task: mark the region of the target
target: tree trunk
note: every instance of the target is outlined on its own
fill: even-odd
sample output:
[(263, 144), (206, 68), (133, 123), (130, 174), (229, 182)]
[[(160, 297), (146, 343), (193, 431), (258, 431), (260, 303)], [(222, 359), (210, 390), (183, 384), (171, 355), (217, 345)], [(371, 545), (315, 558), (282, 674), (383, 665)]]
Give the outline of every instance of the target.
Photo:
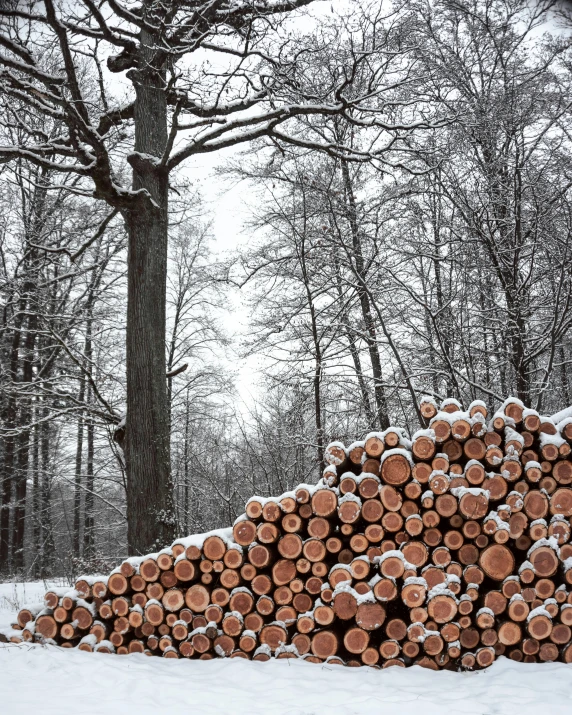
[(7, 436), (4, 441), (4, 461), (2, 479), (0, 511), (0, 567), (3, 571), (8, 569), (10, 556), (10, 511), (16, 454), (16, 439), (10, 432), (16, 429), (17, 409), (16, 398), (14, 392), (17, 379), (20, 356), (20, 350), (21, 328), (25, 305), (19, 302), (20, 309), (14, 321), (13, 334), (10, 350), (10, 370), (9, 379), (11, 383), (8, 392), (6, 407), (3, 416), (3, 423)]
[[(26, 393), (19, 398), (20, 407), (19, 424), (20, 432), (17, 442), (17, 472), (15, 482), (14, 532), (12, 554), (14, 569), (20, 569), (24, 568), (24, 542), (26, 519), (26, 505), (30, 442), (31, 398)], [(27, 297), (27, 310), (28, 314), (26, 335), (23, 346), (22, 363), (22, 383), (24, 391), (28, 391), (33, 383), (33, 374), (35, 347), (37, 332), (37, 307), (35, 298), (36, 288), (36, 280), (26, 280), (25, 289)], [(29, 270), (34, 270), (33, 265)]]
[[(386, 396), (382, 380), (382, 374), (381, 361), (377, 341), (375, 323), (368, 295), (362, 284), (356, 287), (364, 322), (366, 339), (372, 368), (378, 425), (382, 429), (389, 427), (389, 420)], [(356, 269), (361, 280), (365, 283), (367, 279), (357, 218), (357, 208), (347, 161), (341, 161), (342, 173), (345, 189)]]
[(317, 449), (318, 471), (320, 475), (322, 470), (324, 461), (324, 429), (322, 417), (321, 388), (323, 367), (322, 362), (323, 358), (313, 293), (312, 294), (310, 279), (307, 268), (306, 259), (306, 235), (304, 229), (302, 231), (302, 243), (299, 257), (306, 294), (311, 323), (313, 346), (314, 344), (314, 372), (313, 379), (314, 409)]
[[(10, 509), (12, 485), (12, 481), (14, 466), (15, 440), (13, 436), (7, 435), (4, 440), (3, 470), (1, 488), (0, 517), (0, 569), (8, 572), (9, 562), (10, 532)], [(15, 424), (15, 402), (12, 396), (8, 396), (7, 405), (3, 417), (3, 423), (6, 430), (13, 429)]]
[(559, 374), (562, 393), (564, 397), (564, 404), (568, 405), (571, 403), (570, 394), (566, 356), (564, 347), (561, 343), (558, 350), (560, 359)]
[(22, 399), (23, 404), (20, 413), (20, 433), (18, 439), (18, 447), (17, 470), (15, 482), (15, 502), (13, 522), (13, 533), (12, 560), (14, 570), (21, 571), (24, 567), (24, 542), (26, 519), (27, 483), (29, 463), (30, 437), (29, 422), (30, 424), (30, 414), (29, 397)]
[[(40, 453), (40, 440), (41, 428), (37, 423), (34, 428), (32, 454), (33, 465), (32, 470), (33, 493), (32, 504), (32, 523), (33, 529), (32, 536), (33, 552), (32, 575), (35, 578), (39, 578), (41, 565), (40, 562), (41, 538), (41, 494), (40, 490), (41, 476)], [(34, 422), (38, 421), (40, 414), (39, 406), (41, 402), (36, 398), (34, 410)]]
[(333, 252), (333, 260), (336, 272), (336, 288), (340, 309), (340, 320), (345, 332), (357, 379), (360, 390), (362, 402), (367, 421), (368, 427), (374, 428), (376, 422), (371, 405), (362, 367), (358, 348), (356, 343), (355, 332), (351, 327), (349, 318), (346, 309), (341, 307), (344, 303), (344, 299), (340, 271), (340, 266), (336, 250)]
[(128, 261), (128, 298), (126, 347), (127, 393), (126, 446), (128, 546), (130, 553), (144, 553), (171, 541), (175, 535), (175, 521), (173, 511), (173, 489), (170, 473), (168, 408), (165, 359), (167, 250), (168, 236), (168, 174), (148, 161), (148, 157), (162, 158), (167, 142), (167, 113), (164, 72), (152, 70), (154, 39), (143, 30), (139, 69), (133, 72), (136, 97), (134, 113), (135, 135), (135, 154), (130, 157), (133, 168), (133, 190), (143, 192), (136, 208), (124, 213), (129, 240)]
[(189, 388), (187, 388), (186, 400), (185, 419), (184, 446), (184, 462), (183, 466), (184, 480), (184, 497), (183, 501), (184, 509), (183, 521), (185, 534), (190, 534), (190, 473), (189, 464), (190, 456), (189, 451), (190, 429), (190, 411)]
[[(84, 428), (84, 412), (83, 408), (78, 415), (77, 434), (75, 468), (74, 499), (73, 538), (73, 555), (77, 559), (81, 556), (80, 549), (80, 528), (81, 506), (82, 468)], [(85, 377), (82, 373), (78, 398), (79, 403), (82, 404), (85, 398)]]
[[(86, 471), (86, 487), (84, 513), (84, 556), (86, 560), (93, 559), (95, 554), (94, 511), (94, 425), (92, 417), (88, 415), (87, 424), (87, 448)], [(88, 387), (88, 403), (91, 398), (91, 391)]]
[(50, 575), (53, 559), (54, 547), (51, 517), (51, 486), (50, 463), (50, 424), (47, 420), (49, 413), (49, 408), (44, 398), (44, 403), (42, 409), (42, 419), (44, 420), (41, 426), (41, 469), (42, 473), (41, 496), (41, 553), (39, 557), (41, 560), (41, 571), (40, 576), (44, 578)]
[(433, 202), (432, 208), (433, 248), (433, 262), (438, 313), (436, 324), (437, 338), (440, 343), (447, 367), (448, 373), (444, 393), (449, 396), (460, 398), (460, 390), (455, 375), (449, 368), (452, 358), (453, 323), (451, 316), (451, 307), (447, 306), (444, 291), (441, 264), (442, 260), (441, 253), (441, 202), (437, 196)]
[[(91, 382), (89, 382), (87, 393), (88, 414), (87, 421), (87, 451), (86, 474), (86, 486), (84, 510), (84, 555), (86, 559), (93, 559), (95, 550), (94, 523), (94, 424), (92, 416), (89, 412), (92, 396)], [(85, 351), (85, 359), (88, 377), (91, 381), (93, 369), (92, 328), (93, 292), (91, 292), (86, 308), (87, 319), (86, 324)]]
[(12, 554), (14, 569), (24, 568), (24, 543), (26, 520), (26, 502), (30, 441), (31, 399), (28, 393), (33, 383), (35, 352), (38, 327), (38, 302), (37, 297), (38, 269), (38, 256), (34, 243), (40, 240), (45, 214), (44, 210), (47, 193), (46, 184), (47, 169), (40, 172), (33, 195), (30, 215), (26, 224), (26, 239), (27, 259), (25, 263), (26, 275), (22, 290), (21, 308), (25, 308), (26, 318), (22, 322), (22, 329), (26, 325), (26, 330), (22, 353), (22, 378), (23, 393), (18, 399), (20, 410), (19, 423), (20, 431), (17, 448), (17, 472), (15, 480), (15, 499)]
[(510, 361), (513, 368), (517, 397), (526, 404), (530, 404), (530, 377), (526, 360), (526, 322), (523, 316), (520, 301), (522, 300), (521, 293), (516, 286), (511, 285), (505, 291), (507, 306), (507, 326), (508, 340), (510, 347)]

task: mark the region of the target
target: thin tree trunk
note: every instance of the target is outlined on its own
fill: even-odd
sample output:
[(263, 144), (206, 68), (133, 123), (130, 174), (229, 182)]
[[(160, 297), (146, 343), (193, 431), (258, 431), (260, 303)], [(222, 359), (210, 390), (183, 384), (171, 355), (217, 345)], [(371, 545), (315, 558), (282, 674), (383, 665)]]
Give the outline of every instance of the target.
[(509, 334), (510, 353), (509, 358), (513, 369), (517, 396), (521, 400), (526, 404), (530, 404), (530, 378), (525, 358), (526, 347), (525, 349), (526, 326), (520, 303), (521, 298), (516, 288), (512, 286), (505, 291), (507, 306), (507, 326)]
[(322, 417), (322, 409), (321, 388), (323, 365), (322, 351), (318, 327), (316, 311), (314, 300), (310, 284), (310, 277), (308, 273), (306, 259), (306, 246), (305, 244), (306, 236), (304, 227), (301, 233), (302, 237), (301, 249), (299, 255), (300, 262), (310, 315), (313, 345), (314, 343), (314, 369), (313, 382), (314, 410), (316, 434), (318, 467), (319, 474), (321, 474), (324, 460), (324, 429)]
[[(439, 395), (440, 389), (441, 371), (436, 359), (436, 354), (438, 350), (437, 340), (429, 312), (429, 310), (424, 310), (424, 320), (428, 346), (427, 355), (431, 372), (431, 382), (434, 395)], [(428, 287), (426, 281), (422, 279), (422, 284), (425, 303), (430, 309), (431, 303), (430, 296), (428, 293)]]
[(368, 426), (373, 427), (375, 424), (375, 417), (371, 405), (362, 367), (358, 348), (356, 343), (355, 332), (351, 327), (346, 309), (342, 307), (344, 302), (339, 260), (335, 249), (333, 255), (334, 264), (336, 272), (336, 287), (338, 298), (340, 305), (340, 322), (344, 328), (358, 383), (360, 390), (362, 402), (366, 416)]
[(38, 259), (35, 244), (40, 240), (45, 214), (44, 210), (47, 193), (47, 169), (42, 169), (37, 177), (37, 182), (30, 197), (30, 213), (24, 212), (25, 242), (24, 279), (21, 290), (19, 325), (19, 332), (25, 332), (21, 353), (21, 389), (18, 398), (19, 415), (17, 416), (19, 431), (16, 445), (17, 469), (13, 476), (13, 489), (15, 500), (13, 515), (13, 533), (12, 554), (13, 566), (17, 571), (24, 568), (24, 544), (26, 521), (26, 507), (30, 441), (31, 401), (29, 394), (34, 375), (35, 350), (38, 326), (37, 286), (38, 280)]
[[(451, 364), (451, 340), (453, 336), (451, 314), (450, 316), (451, 306), (445, 306), (445, 302), (441, 266), (441, 244), (440, 207), (438, 198), (436, 198), (432, 207), (433, 219), (433, 263), (435, 278), (435, 286), (437, 302), (437, 306), (439, 315), (436, 321), (436, 327), (439, 332), (440, 341), (447, 365)], [(458, 385), (454, 375), (449, 372), (446, 382), (445, 394), (449, 396), (461, 397), (458, 389)]]
[(478, 296), (480, 311), (480, 322), (482, 327), (483, 343), (483, 351), (485, 375), (486, 384), (487, 388), (491, 388), (491, 364), (489, 348), (489, 322), (486, 311), (484, 299), (485, 281), (482, 279), (478, 292)]
[(44, 399), (42, 410), (41, 441), (41, 470), (42, 474), (41, 493), (41, 506), (40, 510), (41, 520), (41, 569), (40, 576), (44, 578), (50, 575), (53, 562), (54, 545), (51, 515), (51, 490), (50, 457), (50, 434), (51, 426), (47, 419), (49, 413), (49, 409)]
[[(24, 566), (24, 543), (26, 520), (26, 508), (30, 442), (31, 398), (26, 392), (31, 388), (33, 381), (34, 359), (38, 317), (35, 297), (36, 291), (36, 280), (32, 277), (24, 284), (27, 297), (27, 329), (22, 352), (22, 384), (25, 392), (20, 396), (20, 410), (19, 423), (20, 431), (17, 448), (18, 453), (15, 486), (14, 532), (12, 553), (14, 568), (20, 571)], [(30, 266), (30, 270), (35, 270), (34, 266)]]
[[(94, 508), (94, 425), (93, 418), (88, 415), (87, 422), (87, 444), (86, 467), (86, 485), (84, 515), (84, 557), (88, 562), (94, 558), (95, 554), (95, 531)], [(88, 387), (88, 405), (91, 400), (91, 391)]]
[(92, 339), (93, 317), (93, 290), (91, 290), (86, 307), (85, 357), (85, 361), (88, 381), (87, 394), (87, 447), (86, 470), (86, 486), (84, 508), (84, 556), (86, 560), (93, 559), (95, 550), (94, 523), (94, 425), (93, 418), (89, 411), (93, 396), (92, 392), (91, 383), (93, 376), (93, 348)]
[[(41, 476), (40, 453), (40, 437), (41, 429), (39, 425), (35, 424), (33, 433), (32, 460), (32, 487), (33, 491), (32, 504), (32, 537), (33, 551), (32, 574), (34, 578), (39, 578), (40, 568), (41, 530), (41, 495), (40, 490)], [(36, 398), (34, 410), (34, 421), (37, 422), (40, 413), (39, 408), (39, 402)]]
[[(4, 440), (4, 453), (1, 496), (0, 515), (0, 569), (5, 572), (9, 572), (10, 530), (10, 511), (12, 484), (14, 465), (15, 442), (14, 437), (9, 435)], [(13, 398), (9, 397), (3, 420), (5, 430), (9, 430), (14, 428), (15, 421), (12, 417), (13, 412), (15, 412)]]
[(0, 569), (7, 572), (10, 567), (10, 518), (13, 482), (15, 474), (16, 446), (16, 439), (14, 435), (17, 419), (17, 403), (15, 393), (20, 356), (21, 328), (25, 304), (20, 301), (18, 313), (14, 321), (12, 339), (10, 347), (10, 370), (8, 378), (11, 383), (9, 387), (7, 401), (3, 416), (3, 426), (7, 435), (4, 441), (4, 467), (2, 477), (2, 489), (0, 511)]
[(506, 379), (505, 362), (500, 338), (496, 327), (491, 327), (491, 335), (493, 344), (496, 366), (499, 375), (501, 387), (501, 394), (507, 394)]
[(369, 297), (362, 284), (366, 282), (367, 278), (357, 217), (357, 207), (347, 160), (342, 160), (341, 165), (347, 203), (356, 271), (360, 278), (360, 283), (356, 286), (356, 290), (360, 304), (365, 327), (365, 334), (371, 363), (374, 382), (374, 391), (376, 403), (377, 419), (380, 429), (386, 429), (389, 425), (389, 419), (387, 401), (383, 384), (383, 380), (380, 355), (377, 342), (377, 337), (374, 317), (371, 308)]
[(24, 550), (24, 543), (26, 519), (27, 485), (29, 466), (30, 438), (30, 431), (28, 427), (30, 420), (29, 398), (25, 398), (20, 414), (21, 424), (17, 451), (18, 457), (15, 484), (15, 502), (13, 520), (13, 533), (12, 560), (14, 570), (20, 571), (25, 567)]
[[(82, 409), (78, 415), (75, 467), (74, 492), (74, 509), (73, 532), (73, 555), (78, 560), (81, 556), (80, 535), (82, 477), (82, 467), (84, 428), (84, 410)], [(82, 372), (78, 397), (79, 404), (83, 404), (85, 397), (85, 376)]]
[(560, 361), (559, 373), (562, 392), (564, 399), (564, 404), (569, 405), (571, 402), (566, 357), (564, 347), (561, 343), (558, 349)]
[(187, 388), (187, 394), (185, 414), (184, 450), (184, 462), (183, 466), (184, 478), (184, 497), (183, 502), (184, 514), (183, 521), (186, 534), (190, 533), (190, 478), (189, 461), (190, 457), (189, 452), (190, 427), (189, 404), (189, 391)]

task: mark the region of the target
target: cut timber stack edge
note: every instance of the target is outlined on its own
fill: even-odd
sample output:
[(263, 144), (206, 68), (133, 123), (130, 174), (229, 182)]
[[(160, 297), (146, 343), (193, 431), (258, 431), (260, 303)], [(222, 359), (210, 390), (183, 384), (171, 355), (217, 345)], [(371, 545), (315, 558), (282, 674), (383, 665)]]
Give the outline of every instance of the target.
[(324, 475), (317, 485), (303, 485), (277, 498), (252, 497), (233, 527), (180, 539), (159, 553), (128, 559), (106, 577), (81, 577), (74, 588), (48, 591), (43, 609), (23, 608), (4, 640), (45, 643), (101, 653), (141, 653), (169, 658), (240, 658), (264, 661), (272, 657), (372, 667), (419, 665), (433, 669), (471, 669), (488, 667), (500, 654), (523, 662), (556, 661), (572, 662), (572, 460), (572, 408), (548, 419), (510, 397), (492, 417), (482, 401), (473, 402), (466, 411), (453, 399), (439, 405), (432, 398), (422, 398), (420, 409), (429, 426), (409, 438), (404, 429), (393, 427), (347, 446), (335, 441), (327, 447)]

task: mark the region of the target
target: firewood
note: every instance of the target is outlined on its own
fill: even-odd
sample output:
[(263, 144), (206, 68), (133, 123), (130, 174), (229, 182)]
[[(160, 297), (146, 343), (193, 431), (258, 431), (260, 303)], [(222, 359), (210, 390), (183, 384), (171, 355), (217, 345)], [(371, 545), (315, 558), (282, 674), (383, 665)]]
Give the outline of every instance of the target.
[(256, 525), (253, 521), (247, 520), (237, 522), (233, 528), (233, 537), (236, 543), (242, 546), (248, 546), (256, 539)]
[(353, 654), (360, 654), (364, 652), (369, 645), (370, 637), (368, 632), (358, 627), (352, 627), (346, 630), (343, 641), (345, 647), (347, 651)]
[(391, 454), (384, 459), (381, 468), (381, 479), (387, 484), (393, 486), (400, 486), (404, 484), (409, 480), (411, 473), (411, 467), (409, 462), (405, 457), (400, 454)]
[(195, 613), (201, 613), (205, 611), (210, 602), (210, 593), (203, 585), (195, 584), (188, 589), (185, 595), (185, 602), (188, 608), (190, 609)]
[(292, 637), (292, 643), (296, 648), (297, 651), (300, 656), (304, 656), (310, 652), (311, 644), (311, 639), (307, 634), (297, 633)]
[(550, 618), (543, 613), (535, 613), (533, 610), (530, 614), (527, 620), (526, 629), (530, 636), (540, 641), (549, 637), (552, 631), (552, 622)]
[(162, 599), (162, 603), (165, 609), (166, 610), (172, 612), (178, 611), (182, 608), (185, 601), (185, 597), (182, 590), (176, 588), (172, 588), (165, 592)]
[(328, 489), (321, 489), (316, 491), (311, 500), (313, 514), (322, 517), (329, 517), (334, 514), (338, 506), (336, 494), (332, 491)]
[(129, 588), (129, 582), (125, 576), (121, 573), (115, 573), (110, 575), (107, 586), (110, 593), (114, 595), (122, 595), (128, 592)]
[(426, 654), (430, 656), (436, 656), (441, 653), (444, 647), (444, 642), (440, 635), (434, 632), (430, 632), (425, 638), (423, 642), (423, 649)]
[[(75, 591), (46, 593), (46, 612), (20, 611), (17, 641), (51, 640), (87, 651), (155, 654), (174, 657), (211, 659), (218, 656), (263, 660), (273, 653), (280, 659), (303, 656), (312, 662), (344, 663), (337, 654), (343, 643), (350, 667), (414, 663), (433, 669), (487, 667), (502, 653), (515, 660), (572, 662), (572, 597), (566, 585), (572, 583), (571, 557), (572, 475), (572, 426), (561, 445), (537, 436), (558, 432), (551, 421), (526, 412), (515, 400), (494, 416), (492, 431), (485, 431), (481, 417), (487, 410), (478, 402), (469, 408), (470, 420), (455, 401), (445, 401), (440, 415), (432, 401), (426, 402), (432, 432), (417, 434), (409, 450), (399, 430), (392, 428), (346, 448), (334, 442), (326, 450), (328, 467), (318, 488), (302, 487), (275, 499), (252, 498), (246, 505), (246, 514), (235, 522), (230, 540), (219, 531), (187, 545), (182, 539), (155, 555), (124, 561), (108, 578), (78, 578)], [(81, 640), (89, 632), (96, 640)]]
[(269, 522), (261, 522), (257, 527), (257, 534), (256, 538), (258, 542), (265, 544), (273, 544), (279, 540), (281, 533), (276, 524)]
[[(154, 582), (158, 580), (160, 576), (161, 570), (158, 565), (156, 559), (151, 557), (142, 561), (139, 567), (139, 572), (142, 577), (148, 582)], [(114, 592), (111, 588), (110, 590)]]
[(219, 582), (223, 588), (230, 590), (239, 586), (241, 582), (241, 575), (239, 571), (229, 568), (225, 568), (220, 574), (219, 578)]
[(129, 600), (124, 597), (115, 597), (111, 603), (111, 608), (114, 615), (118, 617), (122, 617), (126, 616), (129, 612), (130, 606)]
[(155, 582), (153, 583), (148, 583), (145, 591), (146, 595), (149, 599), (153, 599), (157, 600), (161, 599), (164, 593), (164, 589), (161, 583)]
[(506, 646), (512, 646), (522, 640), (522, 630), (519, 624), (512, 621), (506, 621), (499, 626), (498, 631), (499, 641)]
[(548, 577), (552, 576), (556, 573), (559, 564), (557, 555), (554, 552), (549, 546), (540, 546), (532, 551), (532, 554), (529, 550), (529, 557), (528, 557), (535, 575), (539, 577)]
[(317, 539), (326, 540), (330, 534), (331, 530), (331, 523), (326, 519), (322, 517), (314, 517), (308, 521), (307, 528), (308, 537), (312, 537)]
[(339, 648), (339, 640), (337, 635), (332, 631), (326, 629), (313, 634), (311, 641), (311, 651), (316, 656), (324, 659), (336, 655)]
[(458, 611), (458, 607), (455, 598), (446, 594), (441, 594), (439, 593), (430, 598), (427, 608), (429, 616), (434, 619), (436, 623), (441, 624), (446, 623), (454, 619)]
[(254, 547), (249, 549), (248, 554), (248, 558), (251, 564), (256, 568), (261, 570), (267, 567), (272, 561), (272, 551), (268, 547), (261, 544), (256, 544)]
[(384, 607), (378, 602), (365, 602), (358, 605), (355, 619), (358, 626), (365, 631), (373, 631), (382, 627), (386, 617), (386, 612)]

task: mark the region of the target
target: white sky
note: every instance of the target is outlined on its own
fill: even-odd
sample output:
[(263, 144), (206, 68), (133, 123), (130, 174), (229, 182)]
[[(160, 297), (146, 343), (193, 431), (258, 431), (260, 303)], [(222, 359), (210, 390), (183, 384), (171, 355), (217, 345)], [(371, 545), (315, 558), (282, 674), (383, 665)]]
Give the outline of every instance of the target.
[[(227, 160), (244, 150), (244, 146), (237, 147), (211, 154), (195, 156), (189, 159), (180, 173), (192, 180), (200, 190), (207, 219), (212, 219), (215, 258), (222, 258), (227, 254), (247, 245), (252, 235), (245, 226), (253, 208), (250, 202), (251, 193), (246, 182), (237, 183), (231, 179), (226, 180), (215, 174), (216, 168), (224, 165)], [(248, 329), (248, 312), (243, 303), (248, 287), (241, 290), (229, 288), (226, 314), (222, 316), (224, 327), (235, 340), (235, 350), (231, 352), (228, 367), (236, 374), (236, 387), (245, 406), (250, 406), (257, 393), (257, 382), (260, 376), (260, 358), (253, 356), (245, 360), (238, 357), (238, 342)]]

